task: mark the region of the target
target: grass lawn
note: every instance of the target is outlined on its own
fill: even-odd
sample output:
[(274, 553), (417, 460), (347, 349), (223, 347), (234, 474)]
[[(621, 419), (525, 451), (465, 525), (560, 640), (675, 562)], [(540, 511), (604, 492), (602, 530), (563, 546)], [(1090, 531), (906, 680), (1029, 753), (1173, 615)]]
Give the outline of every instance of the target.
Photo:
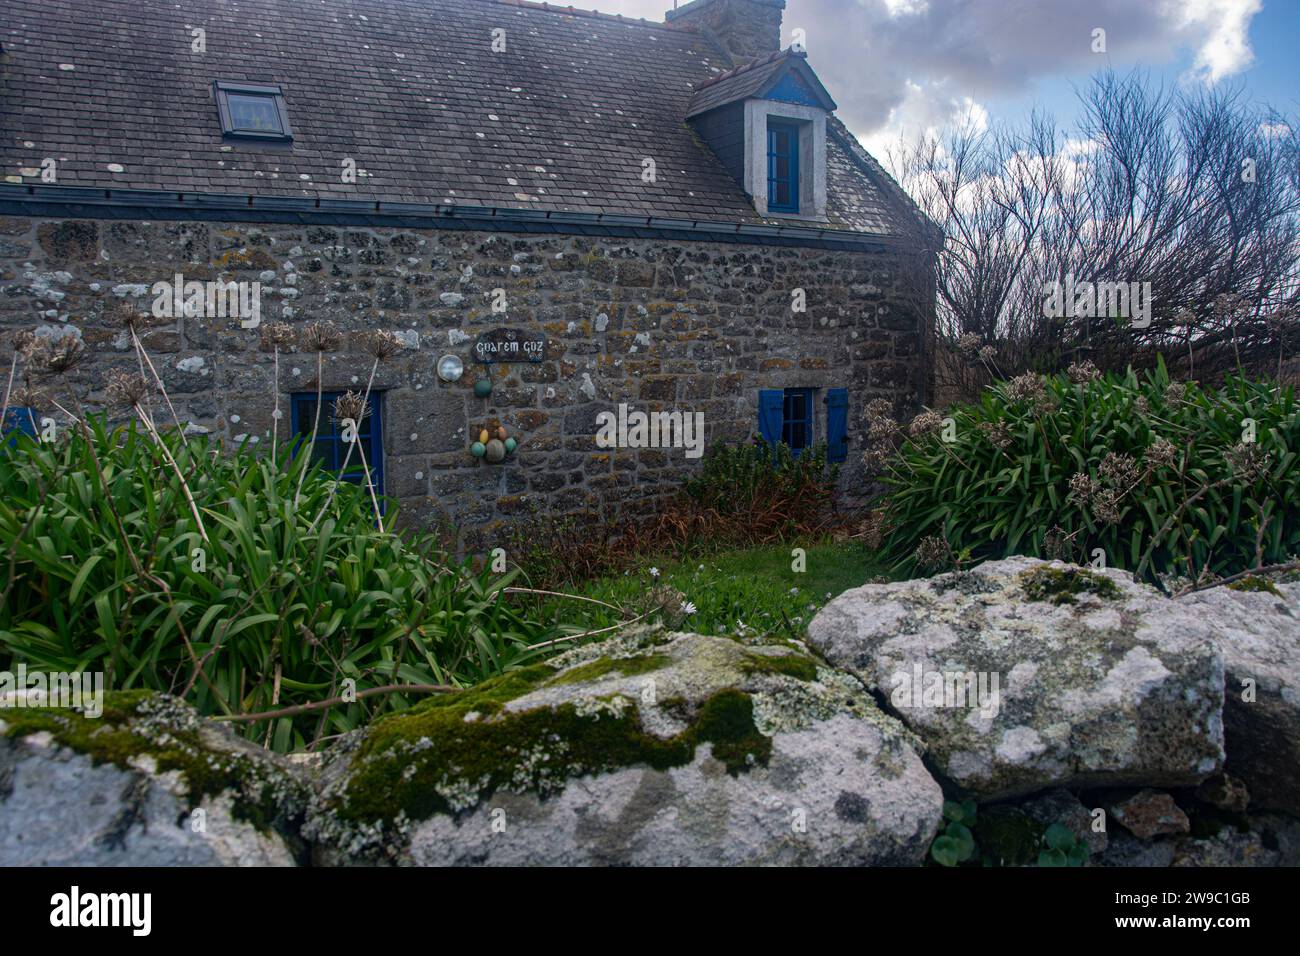
[[(794, 571), (793, 546), (785, 545), (724, 552), (686, 560), (647, 561), (643, 566), (625, 573), (593, 581), (573, 592), (628, 609), (630, 615), (643, 611), (649, 590), (663, 584), (679, 590), (696, 609), (682, 625), (682, 629), (707, 634), (760, 633), (781, 630), (789, 636), (802, 638), (813, 615), (833, 597), (886, 572), (870, 550), (855, 542), (819, 544), (806, 549), (805, 571)], [(619, 618), (613, 611), (579, 602), (559, 601), (546, 605), (546, 615), (560, 623), (595, 628), (615, 623)]]

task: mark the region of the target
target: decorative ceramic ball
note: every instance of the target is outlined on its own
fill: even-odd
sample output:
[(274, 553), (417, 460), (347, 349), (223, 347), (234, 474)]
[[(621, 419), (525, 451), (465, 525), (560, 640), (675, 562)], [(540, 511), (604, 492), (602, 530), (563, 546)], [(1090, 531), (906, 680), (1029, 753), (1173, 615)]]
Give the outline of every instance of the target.
[(512, 437), (507, 437), (504, 442), (504, 445), (507, 453), (512, 453), (517, 447), (517, 443), (516, 439)]
[(484, 444), (480, 442), (475, 442), (471, 445), (470, 450), (471, 454), (476, 457), (482, 457), (485, 455), (486, 449)]
[(443, 381), (454, 382), (460, 379), (463, 373), (463, 362), (458, 356), (449, 354), (440, 358), (437, 365), (437, 374)]
[(482, 429), (479, 435), (478, 442), (485, 444), (489, 441), (490, 437), (489, 433), (487, 429)]
[(507, 429), (503, 426), (499, 426), (497, 429), (496, 437), (504, 442), (507, 438)]
[(486, 446), (486, 460), (491, 463), (497, 463), (504, 459), (506, 452), (505, 444), (498, 439), (491, 439)]
[(474, 393), (478, 398), (486, 397), (492, 392), (492, 382), (488, 379), (484, 378), (477, 381), (474, 386)]

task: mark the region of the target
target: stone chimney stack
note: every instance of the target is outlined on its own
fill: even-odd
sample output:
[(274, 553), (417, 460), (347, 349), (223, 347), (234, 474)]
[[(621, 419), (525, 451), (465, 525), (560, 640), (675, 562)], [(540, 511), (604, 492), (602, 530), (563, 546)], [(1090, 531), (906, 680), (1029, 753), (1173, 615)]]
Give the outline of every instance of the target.
[(693, 29), (708, 37), (728, 52), (737, 65), (780, 50), (782, 11), (785, 7), (785, 0), (692, 0), (665, 14), (666, 24), (671, 27)]

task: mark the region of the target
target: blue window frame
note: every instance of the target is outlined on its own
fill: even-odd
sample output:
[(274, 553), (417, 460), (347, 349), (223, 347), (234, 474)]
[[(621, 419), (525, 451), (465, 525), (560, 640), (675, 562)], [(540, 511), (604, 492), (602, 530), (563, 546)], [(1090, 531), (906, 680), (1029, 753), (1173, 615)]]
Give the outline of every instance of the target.
[[(348, 459), (348, 446), (342, 436), (342, 423), (333, 420), (333, 403), (344, 393), (338, 392), (324, 392), (318, 430), (312, 452), (313, 459), (320, 462), (329, 471), (340, 472), (346, 458), (348, 463), (347, 471), (340, 474), (341, 479), (360, 484), (364, 482), (364, 471), (359, 454), (355, 448)], [(370, 413), (359, 426), (358, 435), (376, 494), (384, 494), (384, 459), (382, 441), (382, 393), (372, 392), (369, 397)], [(291, 425), (294, 435), (304, 441), (309, 441), (316, 414), (317, 393), (294, 393), (291, 397)]]
[(768, 196), (767, 209), (774, 212), (798, 213), (799, 209), (799, 124), (776, 121), (769, 118), (767, 122)]
[(804, 449), (813, 444), (813, 388), (791, 388), (785, 389), (783, 395), (781, 440), (797, 455)]

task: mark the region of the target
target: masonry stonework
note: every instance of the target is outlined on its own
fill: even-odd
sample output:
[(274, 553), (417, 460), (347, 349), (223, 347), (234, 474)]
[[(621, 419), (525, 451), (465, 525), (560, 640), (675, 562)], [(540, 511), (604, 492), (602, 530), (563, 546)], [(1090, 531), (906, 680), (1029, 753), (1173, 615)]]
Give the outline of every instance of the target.
[[(922, 314), (908, 290), (916, 261), (884, 251), (842, 251), (774, 245), (394, 228), (237, 223), (0, 218), (0, 323), (8, 334), (35, 327), (43, 336), (79, 335), (92, 355), (70, 378), (91, 406), (98, 405), (109, 369), (138, 369), (128, 336), (106, 313), (123, 299), (150, 310), (153, 283), (174, 279), (261, 282), (263, 321), (332, 321), (346, 334), (339, 351), (324, 354), (324, 390), (364, 389), (373, 360), (359, 348), (360, 334), (377, 328), (398, 332), (406, 348), (377, 371), (373, 388), (382, 395), (385, 492), (399, 499), (408, 523), (449, 523), (481, 539), (501, 522), (533, 512), (639, 514), (655, 507), (699, 464), (680, 449), (602, 449), (595, 442), (597, 415), (626, 403), (639, 410), (703, 412), (707, 442), (742, 442), (757, 433), (759, 388), (848, 388), (850, 453), (840, 481), (850, 497), (863, 489), (858, 453), (861, 410), (872, 398), (888, 398), (904, 414), (924, 401)], [(222, 440), (270, 443), (274, 358), (236, 318), (149, 318), (142, 338), (182, 419)], [(471, 353), (478, 334), (503, 327), (544, 332), (548, 339), (543, 362), (481, 365)], [(280, 435), (288, 431), (288, 394), (316, 391), (316, 355), (280, 355)], [(468, 449), (480, 430), (503, 424), (520, 444), (500, 465), (473, 458)], [(435, 364), (445, 353), (462, 357), (466, 373), (455, 384), (439, 380)], [(488, 398), (475, 397), (473, 383), (488, 375), (494, 386)], [(505, 289), (505, 314), (491, 311), (494, 289)], [(792, 311), (794, 289), (806, 294), (806, 312)]]

